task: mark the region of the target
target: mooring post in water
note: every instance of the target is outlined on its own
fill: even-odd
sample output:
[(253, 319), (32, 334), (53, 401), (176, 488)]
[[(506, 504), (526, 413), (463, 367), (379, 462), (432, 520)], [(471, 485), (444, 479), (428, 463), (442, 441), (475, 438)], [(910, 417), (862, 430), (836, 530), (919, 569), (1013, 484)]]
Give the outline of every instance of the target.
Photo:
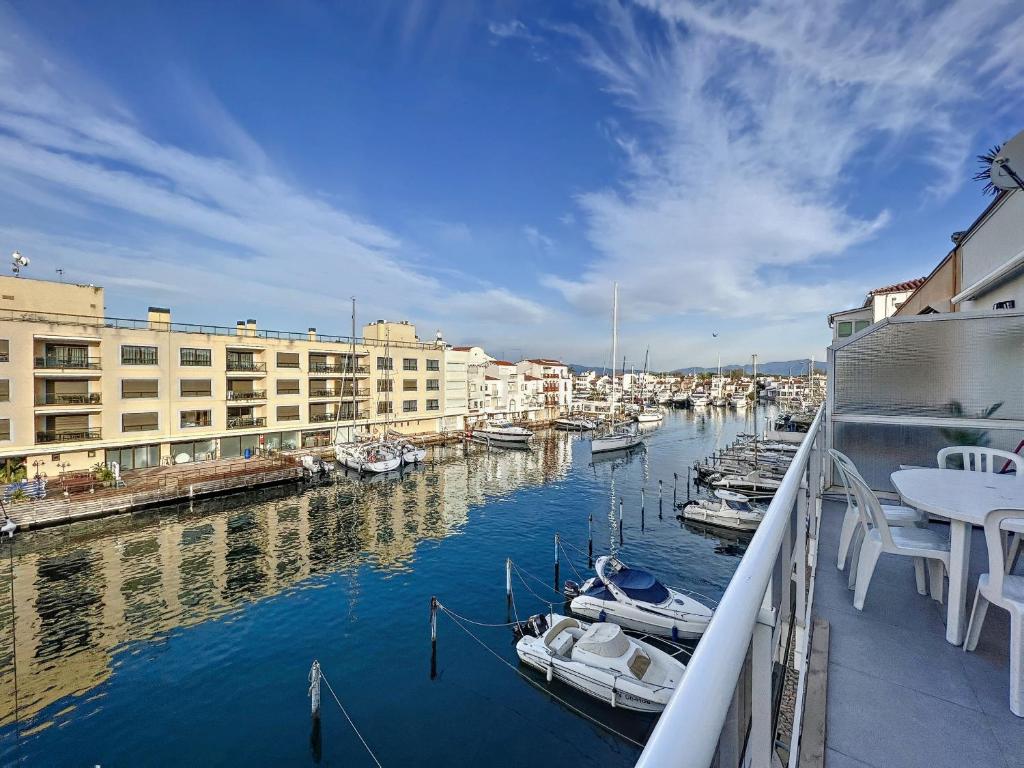
[(687, 501), (689, 502), (691, 499), (691, 468), (688, 467), (687, 480)]
[(512, 598), (512, 563), (511, 558), (506, 558), (506, 582), (507, 604), (511, 606)]
[(588, 518), (588, 568), (593, 567), (593, 540), (592, 536), (593, 518), (593, 514), (591, 513)]
[(560, 568), (559, 561), (560, 535), (557, 531), (554, 535), (554, 588), (556, 592), (559, 592), (559, 570)]
[(311, 715), (314, 727), (319, 723), (321, 706), (320, 687), (321, 672), (319, 662), (314, 659), (308, 676), (309, 686), (308, 694), (311, 700)]
[(431, 667), (430, 676), (432, 680), (436, 678), (436, 654), (437, 632), (437, 619), (436, 619), (438, 604), (435, 596), (431, 596), (430, 622), (431, 632)]
[(673, 487), (673, 509), (677, 504), (677, 488), (678, 474), (674, 472), (673, 475), (674, 480)]
[(643, 513), (645, 509), (645, 489), (642, 485), (640, 493), (641, 499), (641, 512)]

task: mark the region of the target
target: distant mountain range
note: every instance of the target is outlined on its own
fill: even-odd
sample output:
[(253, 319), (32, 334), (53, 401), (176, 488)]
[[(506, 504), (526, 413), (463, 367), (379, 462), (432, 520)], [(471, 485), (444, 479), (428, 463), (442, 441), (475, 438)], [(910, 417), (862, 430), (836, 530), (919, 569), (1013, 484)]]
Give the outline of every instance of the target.
[[(773, 376), (794, 374), (793, 375), (806, 374), (810, 363), (810, 359), (797, 359), (799, 360), (778, 361), (758, 363), (758, 373)], [(685, 375), (706, 372), (717, 373), (717, 366), (707, 367), (694, 366), (674, 370), (670, 373)], [(722, 372), (741, 370), (747, 374), (752, 374), (752, 366), (749, 362), (745, 364), (738, 364), (722, 365)], [(592, 370), (600, 372), (604, 370), (605, 366), (588, 366), (576, 364), (569, 364), (569, 368), (576, 374)], [(819, 361), (815, 361), (815, 370), (824, 373), (827, 369), (826, 363)]]

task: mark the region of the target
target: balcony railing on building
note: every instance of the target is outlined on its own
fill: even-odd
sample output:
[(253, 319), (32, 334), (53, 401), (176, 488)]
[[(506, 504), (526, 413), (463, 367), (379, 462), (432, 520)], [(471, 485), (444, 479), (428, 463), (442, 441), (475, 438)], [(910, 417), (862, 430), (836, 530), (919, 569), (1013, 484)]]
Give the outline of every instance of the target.
[[(337, 398), (339, 397), (351, 399), (353, 396), (353, 391), (350, 389), (343, 389), (339, 390), (333, 389), (312, 389), (310, 392), (310, 397), (317, 398)], [(355, 398), (368, 398), (370, 394), (369, 389), (357, 389), (355, 392)]]
[(266, 427), (266, 417), (229, 417), (227, 421), (227, 429), (239, 429), (261, 427)]
[(97, 405), (101, 404), (101, 393), (94, 392), (92, 393), (46, 393), (37, 397), (36, 402), (36, 406), (61, 405)]
[(310, 415), (310, 422), (316, 423), (323, 422), (328, 422), (337, 420), (338, 416), (336, 413), (324, 412), (326, 413), (316, 413)]
[(347, 375), (356, 374), (368, 374), (369, 370), (368, 366), (361, 366), (359, 365), (353, 366), (342, 364), (310, 363), (310, 373), (322, 373)]
[(91, 369), (95, 370), (101, 368), (101, 358), (95, 357), (70, 357), (36, 356), (34, 364), (35, 369)]
[(227, 390), (227, 400), (232, 401), (242, 401), (265, 400), (267, 395), (266, 390), (247, 390), (241, 391)]
[(97, 440), (101, 439), (101, 429), (86, 429), (82, 430), (36, 431), (36, 444), (54, 443), (73, 442), (91, 440)]
[(266, 372), (266, 362), (240, 360), (227, 360), (226, 370), (229, 372)]

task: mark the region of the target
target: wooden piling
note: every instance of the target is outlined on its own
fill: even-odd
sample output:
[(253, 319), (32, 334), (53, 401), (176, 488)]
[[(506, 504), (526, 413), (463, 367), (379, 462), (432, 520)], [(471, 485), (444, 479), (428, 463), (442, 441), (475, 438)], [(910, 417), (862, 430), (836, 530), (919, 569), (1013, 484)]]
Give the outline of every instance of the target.
[(588, 518), (588, 568), (593, 568), (593, 535), (592, 531), (593, 527), (593, 514), (591, 513)]

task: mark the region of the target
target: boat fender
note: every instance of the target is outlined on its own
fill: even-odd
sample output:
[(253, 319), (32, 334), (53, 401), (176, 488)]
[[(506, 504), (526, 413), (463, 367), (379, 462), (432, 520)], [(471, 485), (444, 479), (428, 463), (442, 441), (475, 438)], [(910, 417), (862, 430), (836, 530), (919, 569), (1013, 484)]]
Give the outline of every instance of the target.
[(598, 617), (598, 621), (601, 622), (605, 622), (607, 618), (607, 615), (604, 609), (602, 609), (599, 614)]
[(549, 663), (546, 670), (546, 679), (548, 683), (552, 682), (553, 676), (553, 663)]
[(677, 625), (673, 624), (671, 632), (671, 636), (673, 641), (678, 642), (679, 640), (678, 630)]
[(612, 708), (616, 708), (616, 695), (617, 691), (616, 690), (617, 676), (613, 677), (611, 691), (611, 698), (610, 703)]

